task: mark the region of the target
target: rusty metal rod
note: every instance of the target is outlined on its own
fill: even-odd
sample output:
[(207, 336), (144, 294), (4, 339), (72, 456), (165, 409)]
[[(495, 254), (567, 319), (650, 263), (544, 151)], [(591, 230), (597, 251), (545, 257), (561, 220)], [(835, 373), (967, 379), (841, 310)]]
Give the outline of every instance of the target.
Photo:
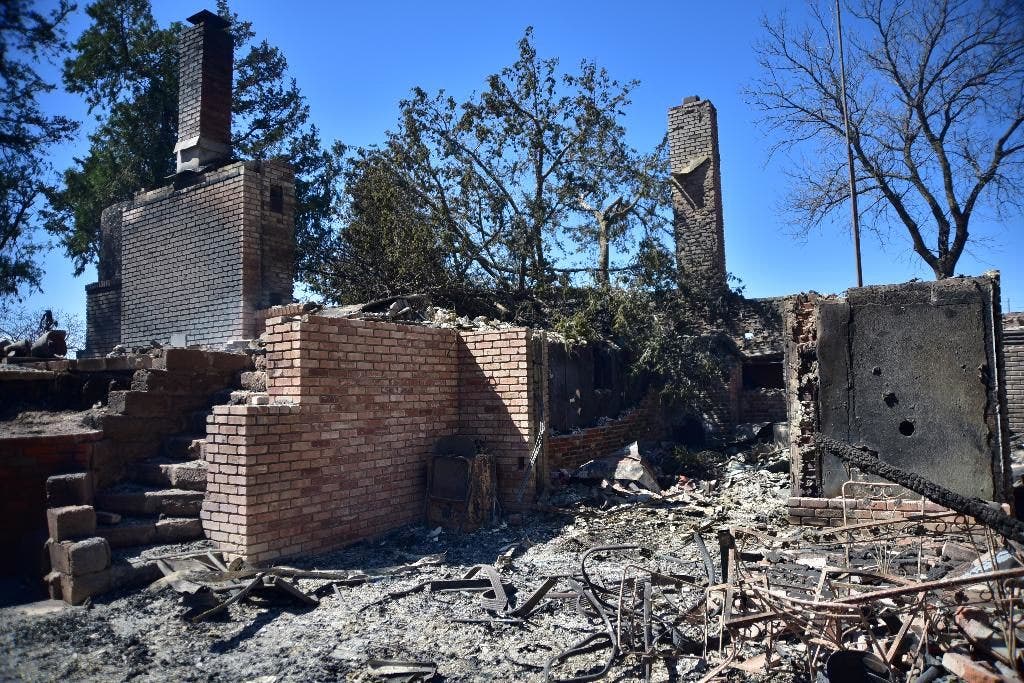
[(960, 495), (917, 474), (905, 471), (893, 465), (880, 460), (877, 453), (864, 446), (855, 447), (819, 433), (815, 435), (816, 446), (865, 472), (879, 476), (922, 495), (933, 502), (971, 517), (1006, 537), (1019, 543), (1024, 543), (1024, 523), (981, 500)]

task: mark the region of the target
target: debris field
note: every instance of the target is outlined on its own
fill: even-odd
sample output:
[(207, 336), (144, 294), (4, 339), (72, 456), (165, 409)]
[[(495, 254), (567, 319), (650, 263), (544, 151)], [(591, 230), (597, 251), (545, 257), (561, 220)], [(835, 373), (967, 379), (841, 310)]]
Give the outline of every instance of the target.
[[(760, 443), (729, 454), (695, 453), (660, 493), (646, 490), (627, 480), (570, 479), (535, 509), (468, 534), (416, 525), (332, 553), (299, 559), (294, 565), (256, 568), (228, 562), (205, 541), (160, 562), (165, 576), (145, 590), (107, 594), (82, 607), (13, 607), (0, 611), (0, 676), (11, 679), (304, 681), (313, 680), (551, 680), (804, 680), (863, 667), (862, 680), (1013, 680), (1018, 663), (1020, 554), (1018, 544), (959, 512), (927, 513), (923, 498), (888, 484), (863, 484), (855, 495), (877, 502), (878, 518), (825, 529), (787, 524), (788, 475), (766, 464), (778, 454)], [(899, 518), (885, 512), (899, 505), (922, 511)]]

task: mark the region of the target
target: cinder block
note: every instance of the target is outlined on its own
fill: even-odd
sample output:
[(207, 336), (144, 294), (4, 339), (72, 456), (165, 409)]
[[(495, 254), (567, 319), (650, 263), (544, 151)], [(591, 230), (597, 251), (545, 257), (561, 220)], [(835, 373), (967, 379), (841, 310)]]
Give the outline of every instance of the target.
[(97, 572), (75, 576), (67, 574), (59, 574), (62, 599), (73, 605), (78, 605), (82, 603), (88, 598), (101, 594), (109, 590), (111, 586), (111, 572), (109, 568)]
[(55, 475), (47, 478), (45, 487), (47, 507), (58, 507), (82, 505), (92, 505), (94, 491), (91, 473), (74, 473), (70, 474)]
[(56, 542), (79, 539), (96, 535), (96, 519), (94, 507), (82, 505), (52, 508), (47, 509), (47, 520), (50, 538)]
[(109, 568), (111, 563), (111, 556), (110, 547), (106, 539), (101, 537), (95, 537), (76, 542), (69, 541), (55, 542), (51, 541), (48, 545), (51, 564), (53, 570), (65, 574), (76, 576), (98, 572)]

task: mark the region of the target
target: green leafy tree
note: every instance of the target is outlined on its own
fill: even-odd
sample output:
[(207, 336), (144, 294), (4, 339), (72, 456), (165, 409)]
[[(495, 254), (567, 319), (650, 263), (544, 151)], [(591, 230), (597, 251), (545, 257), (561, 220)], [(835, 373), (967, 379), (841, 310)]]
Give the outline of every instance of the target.
[[(915, 253), (941, 278), (952, 276), (965, 249), (976, 239), (971, 230), (972, 217), (987, 210), (997, 217), (1005, 210), (1020, 210), (1024, 176), (1024, 17), (1019, 0), (851, 0), (844, 5), (849, 125), (860, 202), (871, 226), (899, 225), (906, 230)], [(788, 203), (803, 230), (813, 227), (849, 201), (839, 57), (830, 3), (812, 2), (810, 24), (794, 27), (784, 17), (764, 22), (765, 40), (757, 47), (764, 75), (749, 88), (749, 100), (763, 111), (765, 124), (780, 134), (777, 147), (795, 155), (793, 194)]]
[[(538, 57), (530, 28), (519, 42), (519, 58), (512, 65), (489, 77), (484, 91), (461, 103), (442, 92), (432, 95), (418, 88), (401, 105), (401, 123), (388, 137), (385, 151), (396, 180), (411, 192), (444, 245), (451, 250), (448, 267), (455, 278), (484, 284), (515, 299), (543, 301), (561, 275), (582, 269), (566, 267), (567, 240), (574, 238), (606, 251), (635, 207), (637, 177), (643, 173), (643, 165), (622, 141), (624, 130), (621, 121), (635, 82), (619, 83), (591, 62), (583, 62), (577, 73), (561, 73), (557, 59)], [(594, 220), (594, 210), (604, 215), (604, 233), (599, 220), (590, 228), (581, 227), (579, 217), (586, 210), (587, 221)], [(602, 256), (596, 268), (582, 268), (607, 273)], [(625, 197), (617, 205), (611, 202), (618, 195)]]
[(453, 249), (445, 240), (445, 235), (432, 229), (429, 210), (412, 190), (393, 173), (394, 162), (381, 150), (357, 150), (349, 156), (341, 147), (335, 149), (336, 159), (343, 160), (339, 168), (344, 178), (346, 192), (338, 223), (344, 227), (329, 240), (321, 240), (307, 275), (306, 281), (315, 289), (342, 303), (364, 302), (400, 294), (423, 293), (430, 294), (441, 303), (450, 301), (459, 288), (449, 268), (449, 256)]
[(40, 76), (37, 69), (39, 62), (54, 58), (64, 48), (63, 23), (74, 6), (63, 0), (48, 14), (37, 11), (29, 0), (6, 0), (0, 7), (0, 299), (15, 297), (26, 288), (38, 290), (42, 273), (36, 258), (43, 246), (39, 241), (37, 215), (41, 203), (52, 189), (52, 170), (46, 159), (47, 152), (54, 145), (70, 139), (77, 127), (75, 122), (66, 117), (49, 115), (41, 108), (39, 97), (55, 87)]
[[(138, 190), (163, 185), (174, 171), (173, 152), (177, 131), (178, 54), (179, 23), (161, 29), (154, 20), (149, 0), (96, 0), (85, 9), (92, 22), (72, 47), (72, 55), (64, 65), (65, 88), (83, 96), (98, 120), (87, 155), (64, 173), (64, 186), (55, 196), (49, 222), (50, 230), (59, 235), (79, 274), (99, 254), (99, 218), (104, 207), (131, 197)], [(232, 13), (224, 0), (218, 1), (218, 12), (230, 22), (236, 50), (232, 136), (235, 155), (242, 159), (288, 158), (296, 170), (296, 218), (300, 244), (309, 243), (300, 236), (324, 229), (336, 193), (329, 191), (330, 154), (323, 150), (317, 129), (309, 122), (309, 108), (294, 79), (287, 76), (287, 61), (279, 50), (265, 41), (255, 42), (251, 24)]]

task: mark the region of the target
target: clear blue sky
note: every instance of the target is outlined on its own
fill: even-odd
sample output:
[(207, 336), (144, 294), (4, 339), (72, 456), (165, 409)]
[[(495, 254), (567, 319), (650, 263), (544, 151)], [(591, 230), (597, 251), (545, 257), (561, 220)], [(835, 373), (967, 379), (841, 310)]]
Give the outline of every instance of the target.
[[(787, 189), (782, 160), (768, 162), (769, 139), (756, 127), (757, 113), (744, 102), (742, 91), (758, 72), (752, 45), (760, 36), (759, 18), (786, 9), (795, 20), (805, 12), (802, 0), (764, 0), (760, 2), (563, 2), (524, 0), (509, 3), (471, 2), (285, 2), (265, 0), (234, 0), (233, 9), (252, 22), (258, 36), (282, 48), (325, 141), (337, 139), (356, 146), (378, 142), (397, 119), (397, 103), (416, 85), (432, 90), (442, 88), (461, 98), (482, 87), (484, 77), (516, 59), (516, 43), (526, 26), (533, 25), (539, 54), (559, 57), (567, 67), (584, 58), (595, 60), (619, 80), (640, 79), (626, 122), (633, 145), (643, 150), (657, 144), (665, 130), (667, 109), (694, 93), (712, 101), (718, 110), (722, 163), (727, 268), (744, 282), (747, 296), (773, 296), (803, 291), (840, 292), (856, 283), (846, 212), (842, 212), (839, 225), (823, 228), (802, 241), (793, 238), (778, 209)], [(957, 273), (974, 274), (997, 268), (1002, 274), (1004, 309), (1024, 310), (1024, 220), (1018, 215), (1006, 224), (973, 224), (989, 241), (961, 259)], [(909, 238), (895, 225), (884, 248), (870, 233), (863, 236), (864, 283), (878, 284), (930, 278), (930, 270), (909, 248)], [(75, 279), (69, 262), (57, 251), (49, 255), (43, 295), (32, 296), (26, 303), (84, 313), (84, 285), (95, 280), (94, 268)], [(153, 0), (155, 16), (161, 25), (187, 17), (204, 6), (200, 0)], [(84, 119), (84, 106), (75, 98), (57, 93), (47, 100), (47, 108)], [(55, 151), (54, 162), (60, 169), (86, 150), (84, 131), (75, 144)], [(70, 26), (72, 39), (86, 26), (81, 9)]]

